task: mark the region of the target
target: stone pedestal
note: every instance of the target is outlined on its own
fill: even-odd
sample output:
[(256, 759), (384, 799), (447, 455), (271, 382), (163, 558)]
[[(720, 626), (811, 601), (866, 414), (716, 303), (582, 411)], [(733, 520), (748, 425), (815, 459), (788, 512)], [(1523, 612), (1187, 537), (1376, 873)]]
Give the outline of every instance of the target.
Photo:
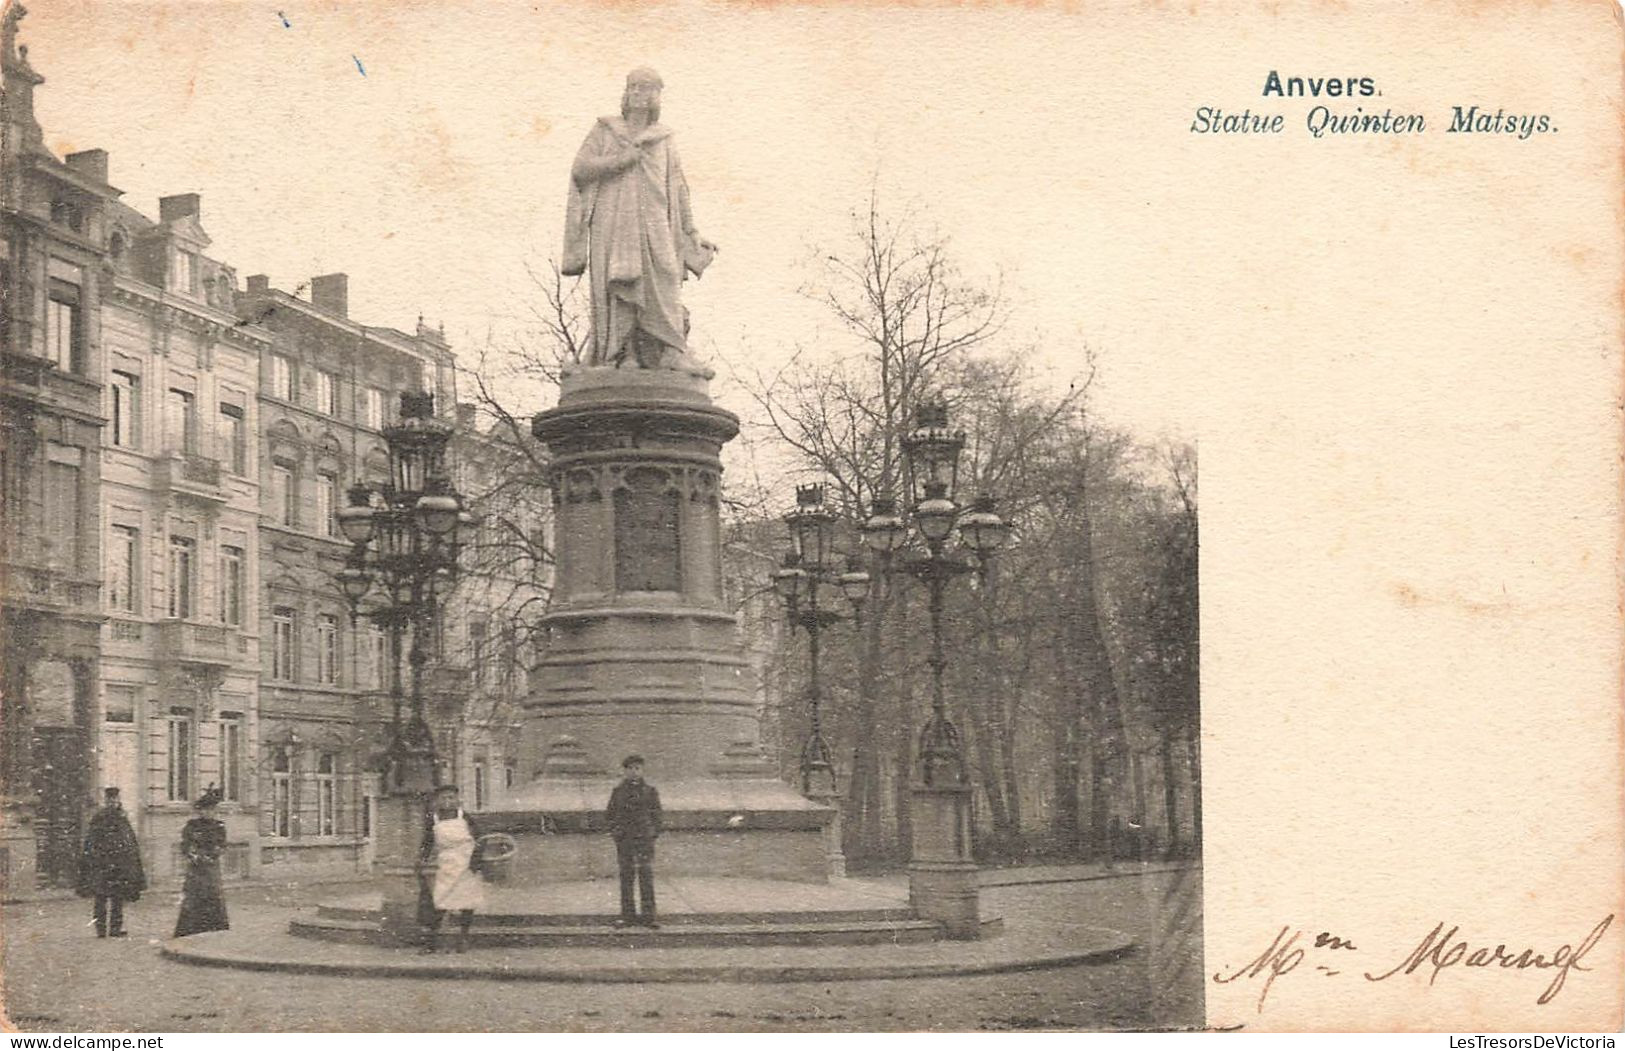
[(418, 944), (424, 933), (418, 922), (419, 875), (426, 797), (415, 794), (393, 794), (376, 801), (374, 877), (382, 893), (381, 927), (394, 943), (404, 945)]
[(979, 910), (979, 872), (971, 854), (971, 789), (967, 786), (930, 787), (916, 784), (912, 790), (913, 856), (909, 865), (910, 903), (920, 917), (941, 923), (948, 937), (956, 939), (977, 939), (983, 934)]
[[(794, 792), (760, 754), (756, 700), (733, 614), (723, 597), (719, 451), (738, 431), (737, 417), (711, 404), (704, 372), (583, 366), (565, 374), (558, 406), (535, 417), (532, 432), (549, 448), (556, 565), (553, 604), (541, 621), (547, 640), (525, 707), (524, 749), (533, 781), (481, 818), (481, 830), (508, 831), (521, 842), (512, 877), (589, 878), (617, 871), (602, 815), (626, 754), (644, 756), (646, 777), (661, 792), (666, 829), (657, 846), (657, 872), (824, 881), (830, 874), (824, 837), (835, 812)], [(557, 834), (542, 841), (543, 822)]]
[(846, 870), (842, 837), (841, 805), (843, 797), (838, 791), (821, 792), (816, 789), (808, 793), (808, 798), (831, 811), (833, 816), (825, 830), (825, 856), (830, 876), (834, 878), (845, 878)]

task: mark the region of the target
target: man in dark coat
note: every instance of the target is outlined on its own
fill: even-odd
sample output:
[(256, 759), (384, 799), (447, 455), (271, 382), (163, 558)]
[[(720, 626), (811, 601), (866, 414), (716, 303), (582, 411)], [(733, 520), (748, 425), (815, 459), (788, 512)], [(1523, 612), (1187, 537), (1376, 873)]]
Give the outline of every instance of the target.
[[(616, 926), (640, 925), (657, 928), (652, 869), (654, 842), (661, 830), (661, 807), (657, 790), (643, 781), (643, 758), (632, 754), (622, 762), (624, 778), (612, 791), (607, 810), (607, 823), (616, 845), (620, 880), (621, 913)], [(642, 912), (641, 918), (634, 908), (633, 885), (636, 880)]]
[(76, 890), (80, 896), (94, 898), (94, 920), (97, 937), (125, 937), (127, 933), (123, 927), (123, 905), (138, 900), (146, 885), (139, 847), (131, 825), (122, 808), (117, 787), (105, 788), (103, 807), (91, 818), (81, 855)]

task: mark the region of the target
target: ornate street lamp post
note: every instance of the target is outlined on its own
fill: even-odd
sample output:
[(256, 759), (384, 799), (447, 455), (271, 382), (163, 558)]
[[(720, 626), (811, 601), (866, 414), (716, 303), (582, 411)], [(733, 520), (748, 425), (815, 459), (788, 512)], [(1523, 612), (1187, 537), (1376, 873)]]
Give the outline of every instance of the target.
[(823, 736), (821, 722), (820, 631), (843, 618), (843, 614), (829, 604), (831, 588), (839, 590), (859, 616), (868, 592), (869, 576), (852, 556), (846, 559), (844, 567), (836, 566), (832, 540), (837, 516), (824, 508), (824, 486), (816, 483), (797, 487), (797, 508), (785, 516), (793, 544), (780, 569), (773, 573), (774, 588), (783, 602), (792, 628), (799, 626), (807, 632), (809, 641), (809, 679), (810, 733), (801, 753), (799, 768), (803, 795), (833, 797), (839, 788), (831, 750)]
[[(866, 543), (884, 559), (904, 553), (904, 567), (928, 585), (931, 634), (932, 712), (921, 733), (918, 758), (922, 785), (964, 784), (966, 776), (959, 734), (947, 714), (942, 675), (946, 666), (942, 626), (944, 594), (948, 581), (972, 569), (983, 568), (1008, 538), (1008, 525), (996, 514), (991, 496), (979, 496), (966, 512), (955, 501), (959, 457), (965, 442), (964, 431), (949, 431), (946, 406), (940, 402), (929, 402), (917, 407), (915, 427), (903, 442), (906, 475), (911, 502), (906, 522), (890, 498), (877, 497), (863, 526)], [(910, 520), (925, 550), (908, 550)], [(957, 527), (960, 544), (950, 548), (950, 540)], [(964, 557), (967, 553), (975, 558), (974, 564)]]
[[(341, 530), (352, 546), (344, 568), (335, 574), (354, 616), (364, 615), (388, 630), (392, 653), (390, 691), (392, 708), (385, 780), (388, 814), (380, 813), (380, 866), (385, 884), (384, 925), (406, 942), (416, 938), (416, 866), (423, 808), (438, 779), (433, 737), (424, 710), (423, 675), (443, 596), (456, 579), (462, 543), (460, 532), (473, 521), (448, 476), (445, 453), (453, 428), (434, 417), (432, 393), (402, 393), (399, 420), (382, 431), (389, 450), (391, 479), (376, 491), (359, 482), (348, 491), (348, 505), (337, 513)], [(402, 682), (401, 655), (407, 628), (412, 635), (410, 710)]]
[[(943, 680), (946, 663), (942, 621), (945, 587), (951, 579), (986, 565), (1008, 537), (1008, 525), (996, 514), (991, 496), (980, 496), (967, 511), (956, 502), (958, 463), (966, 439), (963, 431), (950, 431), (946, 406), (938, 400), (917, 407), (915, 426), (903, 443), (908, 505), (905, 518), (890, 497), (877, 497), (862, 528), (866, 542), (887, 566), (896, 555), (904, 555), (903, 567), (928, 585), (931, 637), (932, 711), (919, 736), (918, 779), (913, 790), (913, 839), (910, 866), (910, 902), (921, 916), (939, 921), (950, 937), (970, 939), (981, 936), (977, 867), (971, 849), (971, 794), (958, 730), (948, 716)], [(957, 530), (959, 543), (950, 543)]]

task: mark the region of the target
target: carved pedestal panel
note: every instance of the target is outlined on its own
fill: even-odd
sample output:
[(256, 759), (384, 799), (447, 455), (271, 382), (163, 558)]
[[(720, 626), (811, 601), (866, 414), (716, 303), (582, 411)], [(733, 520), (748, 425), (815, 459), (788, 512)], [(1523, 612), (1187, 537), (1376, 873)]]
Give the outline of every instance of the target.
[[(577, 850), (553, 849), (553, 858), (578, 857), (579, 875), (614, 872), (613, 850), (599, 818), (626, 754), (640, 754), (666, 808), (665, 865), (711, 872), (723, 854), (750, 871), (803, 880), (828, 878), (822, 835), (834, 812), (791, 791), (757, 752), (758, 722), (749, 669), (722, 592), (719, 450), (738, 432), (737, 417), (711, 404), (702, 375), (668, 370), (580, 368), (565, 376), (558, 407), (536, 416), (532, 430), (550, 449), (555, 519), (555, 601), (542, 622), (547, 642), (526, 707), (527, 788), (504, 805), (503, 826), (523, 831), (519, 814), (549, 815), (560, 832), (596, 836)], [(752, 829), (761, 851), (746, 845)], [(807, 838), (805, 851), (788, 844)]]

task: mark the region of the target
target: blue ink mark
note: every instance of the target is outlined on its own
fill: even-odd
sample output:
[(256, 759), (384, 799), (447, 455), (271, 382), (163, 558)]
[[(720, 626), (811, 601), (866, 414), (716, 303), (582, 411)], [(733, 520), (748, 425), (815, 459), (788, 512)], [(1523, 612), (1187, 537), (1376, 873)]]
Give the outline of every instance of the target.
[(278, 11), (277, 14), (285, 28), (291, 28), (291, 24), (282, 11)]
[(364, 66), (358, 56), (352, 54), (352, 57), (361, 75), (365, 77), (366, 73)]

